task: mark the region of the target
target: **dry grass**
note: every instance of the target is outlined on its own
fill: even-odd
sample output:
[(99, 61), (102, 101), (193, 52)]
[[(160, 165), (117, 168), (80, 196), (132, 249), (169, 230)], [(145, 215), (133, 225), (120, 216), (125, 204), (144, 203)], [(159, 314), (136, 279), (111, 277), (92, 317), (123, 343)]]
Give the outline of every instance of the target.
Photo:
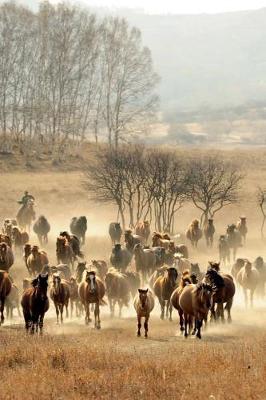
[(151, 325), (151, 338), (147, 340), (143, 338), (135, 338), (135, 320), (129, 319), (121, 321), (113, 322), (113, 328), (106, 327), (100, 332), (81, 325), (69, 325), (64, 334), (59, 334), (60, 328), (57, 328), (57, 334), (46, 334), (42, 337), (30, 337), (25, 335), (23, 331), (11, 329), (1, 329), (1, 343), (6, 349), (0, 353), (1, 399), (44, 399), (81, 399), (86, 398), (109, 399), (208, 399), (212, 394), (216, 400), (259, 399), (263, 400), (266, 396), (265, 377), (266, 368), (265, 359), (265, 334), (251, 330), (252, 335), (239, 337), (235, 331), (230, 337), (222, 333), (205, 335), (202, 342), (173, 336), (174, 326), (169, 327), (169, 323), (156, 320)]

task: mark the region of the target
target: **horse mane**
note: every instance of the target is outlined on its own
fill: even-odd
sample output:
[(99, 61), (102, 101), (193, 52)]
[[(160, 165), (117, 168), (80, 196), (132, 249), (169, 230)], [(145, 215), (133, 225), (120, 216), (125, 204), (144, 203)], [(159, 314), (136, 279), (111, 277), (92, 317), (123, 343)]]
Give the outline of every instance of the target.
[(165, 232), (162, 236), (163, 239), (171, 241), (169, 240), (171, 240), (170, 236), (166, 233)]
[(214, 268), (210, 267), (207, 271), (206, 275), (210, 280), (212, 285), (217, 289), (219, 289), (225, 286), (224, 280), (223, 278)]
[(180, 288), (178, 289), (182, 289), (187, 285), (192, 283), (189, 270), (184, 270), (186, 271), (183, 271), (180, 282), (178, 287)]

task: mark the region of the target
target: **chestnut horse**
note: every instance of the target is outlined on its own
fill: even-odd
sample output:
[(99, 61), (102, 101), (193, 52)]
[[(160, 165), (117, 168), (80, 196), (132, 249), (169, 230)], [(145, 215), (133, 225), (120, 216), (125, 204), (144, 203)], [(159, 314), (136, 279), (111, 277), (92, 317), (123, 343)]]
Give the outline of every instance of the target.
[(75, 257), (74, 251), (73, 251), (72, 247), (66, 237), (62, 236), (57, 237), (56, 246), (56, 252), (57, 260), (58, 264), (62, 263), (63, 264), (71, 265), (72, 269), (73, 269)]
[(1, 242), (3, 243), (0, 243), (0, 269), (8, 272), (14, 262), (14, 256), (11, 247), (9, 247), (5, 242)]
[(172, 320), (171, 307), (169, 310), (170, 304), (170, 299), (173, 292), (177, 285), (177, 281), (178, 273), (176, 269), (172, 267), (166, 269), (166, 271), (165, 276), (159, 276), (156, 280), (153, 287), (154, 294), (158, 297), (159, 302), (161, 306), (161, 315), (160, 317), (163, 321), (165, 312), (165, 305), (166, 307), (166, 317), (168, 317), (168, 313), (170, 310), (169, 318), (170, 322)]
[(141, 331), (140, 333), (141, 325), (141, 317), (145, 318), (144, 326), (145, 332), (145, 336), (147, 339), (148, 335), (148, 323), (151, 311), (153, 310), (155, 303), (154, 297), (152, 293), (149, 289), (143, 290), (145, 289), (138, 289), (138, 293), (135, 298), (134, 301), (134, 307), (136, 311), (138, 324), (137, 336), (141, 336)]
[(61, 279), (60, 275), (57, 273), (53, 275), (53, 282), (52, 287), (50, 291), (50, 296), (53, 301), (55, 306), (57, 319), (57, 323), (59, 323), (59, 311), (60, 313), (60, 320), (62, 324), (63, 322), (63, 312), (64, 306), (66, 309), (66, 318), (68, 318), (68, 307), (70, 296), (70, 291), (68, 283), (65, 280)]
[(47, 296), (48, 282), (48, 274), (39, 274), (32, 282), (32, 286), (24, 291), (22, 296), (21, 303), (23, 310), (26, 332), (30, 329), (32, 334), (37, 333), (39, 328), (41, 335), (43, 328), (43, 322), (45, 313), (49, 310), (49, 300)]
[(103, 300), (105, 293), (105, 287), (102, 281), (96, 275), (95, 271), (86, 271), (84, 279), (79, 285), (78, 291), (81, 301), (84, 306), (85, 310), (85, 323), (87, 324), (91, 321), (90, 316), (90, 304), (95, 304), (94, 312), (95, 322), (95, 328), (99, 329), (101, 328), (100, 313), (100, 305), (107, 304)]
[(4, 312), (5, 302), (7, 297), (10, 293), (11, 292), (12, 284), (11, 280), (7, 271), (0, 270), (0, 310), (1, 316), (0, 325), (4, 323)]

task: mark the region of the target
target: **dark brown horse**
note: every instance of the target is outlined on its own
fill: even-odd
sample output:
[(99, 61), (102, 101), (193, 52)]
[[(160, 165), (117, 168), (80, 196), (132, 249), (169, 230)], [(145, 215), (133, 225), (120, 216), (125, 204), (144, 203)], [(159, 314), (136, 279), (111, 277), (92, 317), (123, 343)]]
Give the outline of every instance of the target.
[(199, 223), (200, 225), (199, 220), (195, 219), (196, 220), (193, 220), (187, 230), (186, 235), (187, 239), (191, 241), (192, 246), (197, 248), (198, 242), (202, 237), (202, 231), (200, 228)]
[(179, 303), (179, 299), (182, 292), (185, 286), (189, 284), (193, 283), (190, 274), (188, 270), (187, 270), (182, 273), (181, 279), (179, 283), (179, 285), (173, 292), (170, 299), (170, 308), (174, 307), (178, 312), (179, 316), (179, 321), (181, 334), (184, 330), (184, 324), (183, 311), (180, 306)]
[(110, 268), (107, 273), (105, 278), (106, 290), (110, 308), (111, 317), (113, 317), (115, 313), (115, 306), (117, 302), (119, 309), (119, 318), (122, 314), (122, 307), (124, 306), (128, 307), (130, 299), (130, 290), (128, 281), (126, 276), (115, 269), (114, 268)]
[(22, 206), (18, 212), (16, 218), (18, 222), (19, 227), (23, 230), (30, 232), (30, 228), (33, 220), (35, 220), (34, 202), (30, 200), (27, 203)]
[(57, 237), (56, 246), (56, 252), (57, 260), (58, 264), (63, 263), (61, 264), (66, 264), (72, 267), (72, 269), (73, 269), (75, 257), (72, 247), (66, 237), (62, 236)]
[[(49, 263), (48, 257), (46, 252), (42, 250), (40, 250), (38, 246), (32, 246), (30, 255), (28, 257), (26, 263), (26, 265), (30, 274), (30, 275), (35, 276), (41, 273), (44, 266), (48, 265)], [(24, 250), (25, 252), (25, 247)]]
[(1, 316), (0, 325), (4, 323), (4, 312), (5, 302), (7, 297), (10, 293), (11, 292), (12, 284), (11, 280), (7, 271), (0, 270), (0, 310)]
[(53, 282), (52, 287), (50, 291), (50, 296), (54, 303), (56, 311), (57, 319), (57, 323), (59, 323), (59, 312), (60, 314), (60, 320), (62, 324), (63, 322), (63, 310), (65, 306), (66, 312), (66, 318), (68, 318), (68, 307), (70, 296), (70, 292), (68, 283), (65, 280), (61, 279), (60, 275), (58, 273), (53, 275)]
[(150, 315), (150, 314), (154, 308), (155, 302), (154, 297), (152, 293), (149, 289), (138, 289), (138, 293), (135, 298), (133, 303), (137, 314), (137, 320), (138, 324), (137, 325), (138, 329), (137, 332), (137, 336), (141, 336), (141, 318), (145, 318), (144, 324), (145, 334), (146, 339), (148, 336), (148, 323)]
[[(171, 296), (177, 285), (177, 280), (178, 274), (176, 269), (172, 267), (169, 268), (168, 267), (164, 276), (159, 276), (155, 282), (153, 288), (154, 293), (158, 298), (159, 302), (161, 306), (161, 315), (160, 317), (163, 321), (164, 317), (165, 311), (165, 305), (166, 307), (166, 317), (168, 317), (169, 310), (170, 304), (170, 300)], [(170, 322), (172, 319), (171, 310), (170, 308), (170, 313), (169, 318)]]
[(237, 229), (235, 224), (230, 224), (232, 225), (228, 225), (227, 230), (227, 236), (226, 236), (229, 249), (232, 249), (233, 255), (233, 260), (237, 259), (236, 258), (237, 249), (240, 247), (242, 247), (242, 241), (241, 234)]
[(37, 234), (40, 245), (47, 244), (48, 242), (48, 234), (50, 231), (50, 225), (45, 216), (41, 215), (34, 224), (33, 227), (33, 231)]
[(94, 312), (95, 322), (95, 328), (99, 329), (101, 328), (100, 313), (100, 305), (107, 304), (103, 300), (105, 293), (105, 287), (102, 281), (96, 275), (95, 271), (86, 271), (84, 279), (80, 284), (78, 290), (81, 301), (84, 306), (86, 315), (85, 318), (85, 323), (87, 324), (91, 321), (90, 316), (90, 304), (95, 304)]
[(213, 241), (215, 230), (214, 224), (213, 223), (213, 219), (211, 218), (209, 218), (205, 225), (203, 230), (206, 241), (207, 247), (212, 247), (213, 245)]
[[(224, 323), (224, 308), (223, 304), (225, 304), (225, 308), (227, 312), (228, 316), (228, 322), (231, 322), (231, 310), (233, 302), (235, 291), (235, 285), (232, 276), (228, 274), (219, 273), (219, 263), (208, 262), (210, 265), (205, 276), (205, 281), (211, 285), (214, 290), (212, 296), (211, 316), (211, 320), (216, 320), (220, 318)], [(215, 310), (215, 305), (218, 307)]]
[(11, 248), (4, 242), (3, 242), (1, 243), (0, 244), (0, 269), (2, 270), (9, 271), (14, 262), (14, 256)]
[(21, 316), (20, 307), (19, 294), (19, 290), (17, 286), (13, 283), (12, 282), (12, 286), (11, 291), (7, 297), (6, 300), (6, 312), (7, 318), (13, 319), (13, 310), (16, 309), (19, 317)]
[(48, 311), (49, 307), (49, 301), (47, 296), (48, 282), (48, 274), (39, 274), (32, 282), (32, 287), (25, 290), (22, 296), (21, 303), (23, 309), (23, 313), (25, 322), (25, 327), (27, 331), (31, 330), (31, 333), (38, 332), (38, 328), (40, 330), (40, 334), (42, 334), (43, 326), (44, 314)]
[(16, 249), (20, 250), (29, 240), (29, 236), (27, 232), (21, 230), (16, 226), (12, 228), (12, 240), (14, 244), (15, 249)]

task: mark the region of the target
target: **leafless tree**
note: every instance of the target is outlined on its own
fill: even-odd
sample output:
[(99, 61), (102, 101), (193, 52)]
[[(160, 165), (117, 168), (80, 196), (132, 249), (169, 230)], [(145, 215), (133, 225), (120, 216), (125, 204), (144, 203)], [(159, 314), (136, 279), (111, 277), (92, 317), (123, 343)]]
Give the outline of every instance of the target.
[(212, 217), (224, 207), (237, 202), (240, 184), (243, 177), (236, 166), (221, 159), (218, 155), (214, 155), (215, 156), (200, 157), (190, 161), (190, 180), (189, 184), (190, 190), (190, 196), (193, 203), (202, 213), (201, 219), (201, 223), (205, 223), (208, 217)]
[(261, 211), (262, 215), (261, 233), (261, 237), (264, 238), (264, 229), (266, 217), (266, 189), (264, 189), (260, 187), (258, 187), (257, 194), (257, 203)]

